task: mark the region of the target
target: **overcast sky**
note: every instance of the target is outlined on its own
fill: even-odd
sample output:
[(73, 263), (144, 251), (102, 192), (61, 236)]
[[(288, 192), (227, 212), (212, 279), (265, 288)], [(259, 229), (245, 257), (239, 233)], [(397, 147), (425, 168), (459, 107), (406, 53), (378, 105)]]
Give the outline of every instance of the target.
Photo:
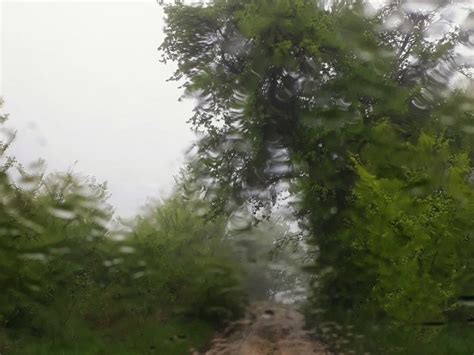
[(2, 40), (1, 47), (2, 73), (0, 93), (5, 101), (4, 111), (10, 114), (9, 126), (18, 130), (18, 137), (11, 151), (24, 164), (41, 157), (45, 159), (50, 171), (65, 170), (74, 165), (74, 170), (108, 181), (112, 196), (111, 201), (121, 216), (131, 216), (150, 197), (164, 196), (172, 189), (173, 177), (183, 162), (183, 152), (194, 137), (185, 121), (191, 116), (192, 101), (177, 102), (181, 92), (175, 83), (166, 82), (175, 66), (160, 63), (157, 49), (163, 38), (163, 13), (154, 0), (127, 2), (39, 2), (5, 1), (2, 5)]

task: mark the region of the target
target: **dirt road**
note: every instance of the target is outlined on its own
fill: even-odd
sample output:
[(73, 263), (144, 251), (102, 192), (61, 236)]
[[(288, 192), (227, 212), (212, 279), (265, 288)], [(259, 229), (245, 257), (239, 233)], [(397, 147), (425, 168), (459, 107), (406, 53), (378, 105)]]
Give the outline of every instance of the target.
[[(303, 329), (304, 323), (303, 315), (296, 311), (290, 306), (268, 303), (259, 303), (251, 306), (245, 318), (232, 324), (223, 332), (212, 341), (211, 348), (203, 355), (291, 355), (330, 354), (326, 349), (324, 345), (311, 338), (310, 334)], [(200, 354), (196, 352), (193, 354)]]

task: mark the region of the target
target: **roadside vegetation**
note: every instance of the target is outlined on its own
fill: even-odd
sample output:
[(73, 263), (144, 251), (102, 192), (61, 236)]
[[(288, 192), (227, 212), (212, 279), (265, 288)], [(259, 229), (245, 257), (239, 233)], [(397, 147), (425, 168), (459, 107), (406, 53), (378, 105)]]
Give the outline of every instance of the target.
[(225, 225), (223, 218), (214, 218), (211, 222), (197, 215), (194, 202), (183, 199), (179, 190), (166, 201), (149, 206), (142, 215), (124, 225), (113, 224), (111, 206), (107, 204), (108, 193), (106, 185), (72, 173), (44, 175), (39, 165), (31, 175), (6, 154), (9, 142), (3, 142), (0, 187), (2, 195), (0, 203), (0, 290), (0, 353), (5, 354), (153, 354), (186, 354), (191, 347), (201, 348), (225, 322), (241, 315), (246, 301), (245, 291), (240, 287), (242, 274), (230, 255), (229, 245), (224, 241)]

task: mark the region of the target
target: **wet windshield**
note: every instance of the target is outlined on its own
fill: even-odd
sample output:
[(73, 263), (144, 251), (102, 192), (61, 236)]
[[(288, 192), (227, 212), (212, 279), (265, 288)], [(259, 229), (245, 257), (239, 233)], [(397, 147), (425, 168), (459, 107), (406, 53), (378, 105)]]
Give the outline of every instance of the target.
[(468, 0), (252, 0), (80, 2), (8, 1), (1, 3), (1, 19), (0, 255), (0, 354), (349, 354), (474, 354), (474, 4)]

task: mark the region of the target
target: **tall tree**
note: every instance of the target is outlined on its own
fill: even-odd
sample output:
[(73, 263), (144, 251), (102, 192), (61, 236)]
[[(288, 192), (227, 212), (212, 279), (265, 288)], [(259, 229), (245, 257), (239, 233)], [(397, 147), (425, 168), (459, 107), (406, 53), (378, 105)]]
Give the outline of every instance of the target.
[[(303, 197), (299, 212), (309, 218), (313, 242), (319, 249), (315, 270), (322, 293), (328, 304), (350, 307), (363, 303), (377, 305), (370, 312), (407, 320), (406, 314), (392, 310), (384, 304), (370, 301), (388, 297), (401, 298), (397, 309), (414, 294), (407, 289), (436, 284), (453, 290), (438, 294), (420, 310), (420, 319), (440, 314), (453, 304), (460, 287), (451, 272), (438, 279), (433, 275), (444, 266), (473, 273), (466, 254), (457, 266), (438, 256), (443, 242), (457, 250), (466, 246), (459, 236), (471, 229), (468, 215), (455, 213), (472, 202), (470, 191), (462, 199), (457, 192), (470, 190), (468, 178), (472, 155), (472, 99), (453, 88), (453, 78), (470, 75), (470, 64), (458, 50), (472, 46), (472, 30), (468, 23), (456, 25), (448, 16), (468, 10), (447, 1), (435, 1), (421, 6), (418, 2), (394, 1), (379, 9), (372, 9), (369, 1), (342, 1), (323, 6), (316, 0), (272, 0), (258, 1), (214, 0), (202, 5), (178, 4), (166, 7), (166, 38), (162, 46), (165, 60), (177, 61), (178, 68), (172, 79), (183, 80), (186, 93), (199, 99), (190, 123), (203, 134), (197, 145), (197, 156), (192, 164), (215, 208), (231, 211), (245, 203), (260, 206), (275, 200), (276, 185), (288, 180)], [(388, 209), (407, 214), (414, 222), (428, 210), (436, 211), (446, 207), (453, 218), (441, 226), (433, 215), (425, 218), (426, 237), (398, 226), (401, 222)], [(401, 281), (391, 288), (383, 282), (399, 274), (411, 257), (415, 260), (409, 285)], [(462, 229), (443, 237), (441, 244), (435, 241), (441, 230), (454, 225)], [(401, 196), (380, 206), (377, 199), (393, 193)], [(370, 244), (372, 239), (389, 249), (388, 255)], [(378, 207), (377, 218), (370, 219), (364, 213)], [(416, 235), (420, 254), (410, 252)], [(437, 176), (455, 174), (456, 178), (444, 180)], [(425, 166), (428, 157), (440, 164)], [(364, 183), (370, 187), (380, 195), (370, 195)], [(383, 239), (388, 232), (398, 242)], [(393, 179), (395, 185), (385, 185), (386, 179)], [(433, 248), (429, 257), (422, 253)], [(401, 247), (405, 254), (396, 256)]]

